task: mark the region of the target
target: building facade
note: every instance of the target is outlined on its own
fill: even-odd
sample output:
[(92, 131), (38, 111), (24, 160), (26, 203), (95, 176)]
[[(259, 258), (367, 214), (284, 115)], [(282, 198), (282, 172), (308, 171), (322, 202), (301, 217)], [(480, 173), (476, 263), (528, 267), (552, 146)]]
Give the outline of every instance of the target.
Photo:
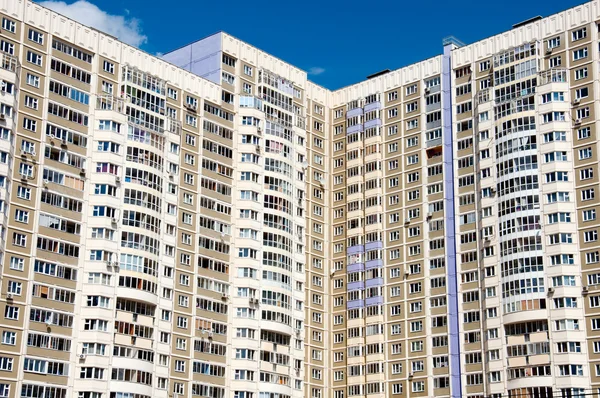
[(441, 55), (394, 71), (386, 71), (334, 92), (310, 82), (305, 72), (227, 34), (218, 33), (157, 58), (27, 0), (0, 0), (0, 204), (1, 210), (0, 397), (47, 398), (147, 398), (151, 397), (266, 398), (426, 397), (513, 398), (575, 398), (600, 396), (600, 269), (597, 118), (600, 96), (600, 3), (596, 0), (548, 17), (531, 20), (500, 34), (466, 46), (454, 39), (444, 40)]

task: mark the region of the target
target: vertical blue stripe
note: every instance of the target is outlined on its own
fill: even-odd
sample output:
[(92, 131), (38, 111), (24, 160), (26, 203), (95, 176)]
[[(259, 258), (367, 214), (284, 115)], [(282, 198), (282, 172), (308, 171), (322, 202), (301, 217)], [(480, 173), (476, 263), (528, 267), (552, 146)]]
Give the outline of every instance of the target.
[(461, 374), (458, 299), (457, 292), (458, 286), (456, 252), (455, 227), (454, 178), (454, 171), (452, 104), (452, 98), (451, 75), (452, 71), (451, 54), (454, 44), (445, 44), (442, 59), (442, 108), (443, 160), (444, 188), (444, 202), (447, 280), (447, 293), (449, 325), (450, 386), (451, 397), (462, 397), (462, 385)]

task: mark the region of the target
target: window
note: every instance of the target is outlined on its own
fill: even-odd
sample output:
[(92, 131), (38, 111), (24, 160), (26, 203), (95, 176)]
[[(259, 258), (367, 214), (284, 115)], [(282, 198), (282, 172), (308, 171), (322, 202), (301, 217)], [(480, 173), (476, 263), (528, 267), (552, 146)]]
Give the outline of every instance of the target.
[(591, 221), (596, 219), (596, 210), (594, 209), (590, 209), (592, 210), (584, 210), (582, 213), (582, 218), (584, 222), (587, 221)]
[(13, 242), (12, 240), (13, 245), (21, 247), (26, 247), (27, 241), (27, 236), (23, 234), (14, 232), (16, 233), (13, 233)]
[(10, 262), (10, 268), (11, 270), (22, 271), (24, 270), (24, 262), (25, 262), (23, 258), (15, 257), (11, 257)]
[(577, 30), (573, 32), (572, 33), (572, 41), (576, 41), (584, 39), (587, 35), (587, 28), (585, 27), (582, 28)]
[(586, 127), (577, 130), (577, 134), (578, 140), (581, 140), (586, 139), (591, 137), (591, 131), (590, 127)]
[(20, 209), (16, 209), (15, 214), (15, 221), (27, 224), (29, 221), (29, 211), (27, 211)]
[(584, 107), (586, 108), (580, 108), (576, 110), (576, 118), (578, 119), (582, 119), (589, 118), (590, 114), (590, 110), (589, 107)]
[(28, 85), (38, 88), (40, 87), (40, 77), (29, 73), (27, 73), (27, 77), (26, 80)]
[(584, 88), (580, 88), (575, 91), (575, 98), (580, 99), (584, 98), (589, 96), (589, 91), (588, 87), (582, 87)]
[(29, 95), (25, 95), (25, 99), (24, 104), (25, 106), (36, 110), (38, 109), (38, 99), (30, 96)]
[(22, 292), (22, 284), (23, 283), (10, 280), (9, 280), (7, 285), (7, 289), (9, 293), (20, 296)]
[(583, 47), (585, 48), (578, 49), (573, 51), (573, 60), (575, 61), (587, 58), (588, 54), (588, 50), (587, 47)]
[(560, 47), (560, 38), (559, 36), (548, 40), (547, 43), (547, 48), (550, 49)]
[(28, 34), (28, 38), (29, 40), (38, 44), (43, 44), (44, 37), (43, 33), (42, 33), (30, 28)]
[(20, 309), (18, 307), (12, 306), (7, 305), (5, 308), (5, 312), (4, 317), (7, 319), (14, 320), (18, 320), (19, 318), (19, 311)]
[(16, 345), (16, 332), (4, 331), (3, 330), (2, 337), (2, 344), (9, 345)]
[(35, 65), (40, 66), (42, 65), (42, 55), (36, 53), (32, 51), (28, 51), (27, 54), (27, 58), (26, 56), (27, 61)]
[(236, 59), (226, 54), (223, 54), (222, 59), (223, 64), (224, 64), (233, 68), (235, 68), (236, 64)]
[(12, 371), (13, 367), (13, 358), (4, 357), (0, 357), (0, 371)]
[(3, 29), (9, 32), (14, 33), (16, 32), (16, 22), (7, 18), (3, 18), (2, 21), (2, 29)]
[(114, 63), (104, 60), (103, 63), (103, 71), (104, 71), (110, 74), (114, 74), (114, 71), (115, 67)]
[(14, 44), (8, 42), (3, 40), (0, 40), (0, 51), (7, 53), (11, 55), (14, 55)]
[(555, 68), (561, 66), (562, 63), (561, 56), (557, 56), (549, 59), (549, 67), (551, 68)]
[(588, 67), (584, 67), (576, 70), (575, 71), (575, 80), (580, 80), (588, 77)]

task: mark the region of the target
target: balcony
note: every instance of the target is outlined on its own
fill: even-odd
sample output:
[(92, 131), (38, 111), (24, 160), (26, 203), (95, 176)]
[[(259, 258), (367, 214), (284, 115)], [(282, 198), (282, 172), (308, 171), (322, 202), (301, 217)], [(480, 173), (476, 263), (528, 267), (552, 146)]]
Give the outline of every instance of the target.
[(240, 108), (250, 108), (263, 111), (262, 110), (262, 100), (254, 96), (240, 96), (239, 100), (239, 104)]
[(440, 137), (426, 142), (426, 146), (427, 148), (431, 148), (438, 147), (442, 145), (442, 138)]
[(0, 56), (0, 69), (3, 69), (13, 73), (16, 72), (19, 66), (18, 60), (17, 58), (6, 53), (1, 53)]
[(539, 86), (552, 83), (567, 83), (567, 72), (566, 68), (553, 68), (555, 69), (544, 70), (546, 71), (539, 72), (539, 76), (538, 85)]
[(167, 131), (176, 135), (180, 135), (182, 126), (181, 122), (177, 120), (170, 117), (168, 117), (166, 123)]
[(114, 111), (124, 113), (124, 102), (125, 102), (123, 98), (116, 97), (108, 95), (103, 96), (98, 96), (96, 103), (96, 110), (101, 110)]

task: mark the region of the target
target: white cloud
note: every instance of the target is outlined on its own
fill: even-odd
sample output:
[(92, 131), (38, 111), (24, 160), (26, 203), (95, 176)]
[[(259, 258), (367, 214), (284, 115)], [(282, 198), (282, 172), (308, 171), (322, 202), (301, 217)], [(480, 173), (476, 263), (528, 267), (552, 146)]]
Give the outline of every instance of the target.
[(63, 1), (50, 0), (40, 2), (40, 5), (51, 9), (67, 17), (116, 37), (120, 40), (131, 45), (138, 47), (147, 42), (147, 37), (142, 32), (139, 20), (135, 18), (128, 18), (129, 11), (124, 9), (125, 16), (121, 15), (112, 15), (102, 10), (95, 5), (85, 0), (78, 0), (70, 4)]
[(325, 69), (321, 67), (311, 67), (310, 69), (309, 67), (308, 74), (311, 75), (319, 75), (325, 72)]

